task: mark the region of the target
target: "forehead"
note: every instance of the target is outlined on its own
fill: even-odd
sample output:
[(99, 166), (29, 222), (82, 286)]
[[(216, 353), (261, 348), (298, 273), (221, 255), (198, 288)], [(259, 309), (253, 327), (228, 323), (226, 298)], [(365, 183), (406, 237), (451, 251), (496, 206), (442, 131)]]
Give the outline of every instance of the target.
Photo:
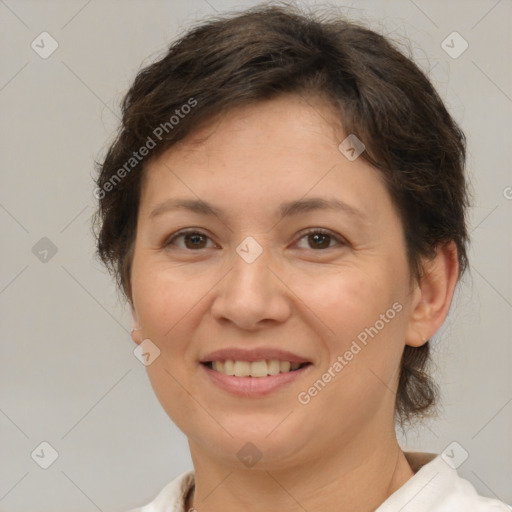
[(295, 200), (311, 195), (335, 196), (356, 208), (370, 210), (375, 207), (377, 196), (388, 195), (381, 174), (362, 158), (351, 161), (339, 150), (339, 145), (346, 137), (341, 123), (330, 104), (320, 98), (303, 98), (297, 95), (287, 95), (275, 99), (234, 108), (195, 131), (151, 162), (146, 169), (143, 191), (143, 203), (154, 205), (174, 193), (178, 195), (219, 204), (236, 206), (255, 207), (258, 202), (272, 203)]

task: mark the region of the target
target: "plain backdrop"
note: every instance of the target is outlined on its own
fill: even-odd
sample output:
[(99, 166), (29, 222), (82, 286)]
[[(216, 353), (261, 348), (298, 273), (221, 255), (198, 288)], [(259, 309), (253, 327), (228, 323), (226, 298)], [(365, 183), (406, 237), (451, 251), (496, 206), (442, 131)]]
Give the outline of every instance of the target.
[[(150, 387), (145, 368), (134, 355), (129, 311), (118, 298), (113, 282), (95, 258), (90, 225), (95, 203), (93, 192), (94, 161), (102, 156), (118, 124), (119, 102), (139, 69), (163, 54), (167, 45), (192, 24), (214, 14), (257, 4), (249, 1), (210, 0), (166, 1), (52, 1), (0, 0), (0, 120), (1, 160), (0, 211), (2, 259), (0, 269), (1, 360), (0, 387), (0, 510), (4, 512), (123, 511), (150, 501), (167, 482), (192, 467), (186, 439), (162, 410)], [(469, 455), (458, 471), (482, 493), (512, 504), (512, 275), (512, 176), (511, 172), (512, 114), (512, 2), (508, 0), (450, 1), (348, 1), (341, 12), (407, 44), (417, 63), (428, 73), (468, 138), (468, 169), (474, 188), (474, 205), (470, 213), (471, 267), (458, 293), (448, 320), (434, 340), (436, 375), (444, 396), (441, 416), (399, 437), (405, 449), (440, 453), (453, 442)], [(442, 48), (447, 36), (459, 50), (466, 40), (468, 48), (455, 59)], [(59, 456), (47, 470), (40, 467), (53, 456)], [(47, 59), (42, 57), (54, 44), (59, 46)]]

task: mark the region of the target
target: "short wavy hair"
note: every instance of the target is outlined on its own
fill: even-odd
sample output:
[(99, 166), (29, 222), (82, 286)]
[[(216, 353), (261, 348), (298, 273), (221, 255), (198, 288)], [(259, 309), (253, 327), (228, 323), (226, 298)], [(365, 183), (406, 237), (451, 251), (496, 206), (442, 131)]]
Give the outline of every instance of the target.
[[(170, 46), (162, 58), (140, 70), (122, 102), (122, 121), (116, 139), (110, 146), (103, 161), (97, 162), (96, 195), (100, 202), (94, 220), (97, 254), (116, 279), (120, 290), (132, 302), (130, 276), (143, 172), (148, 163), (205, 122), (209, 122), (236, 106), (272, 99), (280, 95), (296, 93), (305, 97), (320, 96), (328, 100), (347, 134), (354, 134), (365, 143), (366, 149), (360, 156), (381, 172), (403, 225), (411, 276), (420, 278), (422, 258), (433, 256), (440, 245), (452, 241), (456, 244), (461, 275), (466, 270), (468, 235), (466, 221), (468, 196), (465, 170), (466, 138), (423, 71), (388, 38), (337, 14), (304, 11), (286, 4), (262, 6), (209, 19), (192, 28)], [(394, 417), (402, 424), (428, 415), (437, 404), (439, 392), (428, 371), (430, 345), (429, 341), (419, 347), (405, 346), (402, 358)]]

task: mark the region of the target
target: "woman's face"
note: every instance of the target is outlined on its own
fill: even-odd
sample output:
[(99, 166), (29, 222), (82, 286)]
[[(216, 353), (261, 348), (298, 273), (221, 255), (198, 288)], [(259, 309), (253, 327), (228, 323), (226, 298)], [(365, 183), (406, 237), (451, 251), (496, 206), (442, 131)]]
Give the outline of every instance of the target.
[[(380, 175), (361, 158), (350, 161), (337, 147), (347, 135), (335, 130), (329, 105), (288, 96), (229, 111), (213, 126), (195, 133), (148, 165), (141, 198), (131, 278), (135, 325), (141, 329), (133, 334), (135, 342), (149, 339), (161, 352), (146, 368), (156, 394), (167, 414), (188, 437), (192, 449), (228, 464), (247, 463), (246, 455), (259, 459), (259, 468), (283, 468), (333, 453), (363, 437), (368, 451), (381, 442), (384, 436), (393, 434), (393, 414), (401, 354), (412, 332), (411, 319), (418, 288), (411, 285), (402, 226)], [(216, 210), (214, 215), (201, 208), (171, 207), (177, 200), (206, 203)], [(222, 368), (238, 375), (275, 373), (279, 369), (285, 373), (264, 377), (223, 375)], [(295, 372), (287, 372), (288, 363), (309, 362)], [(216, 371), (206, 363), (213, 360), (222, 364)], [(225, 349), (236, 353), (210, 354)], [(339, 206), (321, 206), (336, 200)], [(187, 228), (194, 234), (178, 234)]]

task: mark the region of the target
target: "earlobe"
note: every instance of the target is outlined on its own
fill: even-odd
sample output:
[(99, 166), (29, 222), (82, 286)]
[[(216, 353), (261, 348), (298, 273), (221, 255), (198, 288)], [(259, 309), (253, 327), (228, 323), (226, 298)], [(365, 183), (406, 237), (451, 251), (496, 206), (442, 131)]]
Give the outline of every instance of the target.
[(140, 329), (141, 328), (133, 327), (130, 333), (132, 339), (136, 344), (140, 344), (142, 340), (141, 338)]
[(132, 304), (131, 309), (133, 321), (133, 326), (130, 333), (132, 340), (138, 345), (141, 343), (142, 339), (140, 331), (141, 331), (141, 327), (139, 326), (138, 317), (134, 307)]
[(418, 282), (414, 291), (415, 297), (412, 307), (411, 316), (406, 336), (406, 344), (415, 347), (421, 346), (435, 334), (442, 325), (448, 314), (459, 275), (459, 265), (456, 244), (451, 241), (437, 248), (435, 257), (424, 262), (422, 275)]

